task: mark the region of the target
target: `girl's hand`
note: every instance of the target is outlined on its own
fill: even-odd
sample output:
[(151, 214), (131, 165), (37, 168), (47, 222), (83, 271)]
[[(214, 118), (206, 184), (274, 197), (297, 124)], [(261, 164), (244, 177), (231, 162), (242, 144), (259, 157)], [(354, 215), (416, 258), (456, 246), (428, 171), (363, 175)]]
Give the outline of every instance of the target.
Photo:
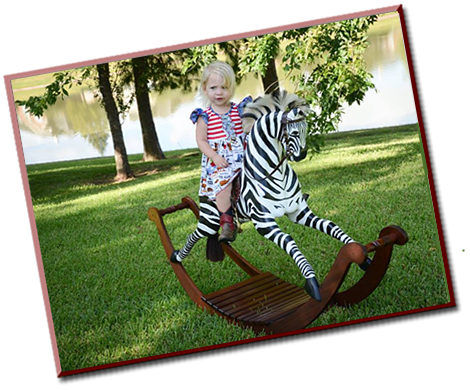
[(217, 154), (217, 155), (212, 158), (212, 160), (217, 167), (220, 168), (224, 168), (228, 167), (228, 163), (225, 158)]

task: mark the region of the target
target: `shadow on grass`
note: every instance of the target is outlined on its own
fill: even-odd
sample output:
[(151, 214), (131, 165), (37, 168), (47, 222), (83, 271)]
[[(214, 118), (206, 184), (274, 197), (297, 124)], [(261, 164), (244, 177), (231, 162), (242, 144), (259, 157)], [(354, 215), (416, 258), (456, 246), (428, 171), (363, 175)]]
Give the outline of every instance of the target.
[[(32, 165), (28, 166), (28, 176), (33, 204), (52, 203), (60, 203), (65, 199), (70, 200), (111, 190), (117, 187), (124, 188), (137, 185), (147, 180), (151, 180), (177, 173), (187, 172), (199, 168), (200, 154), (198, 150), (186, 150), (182, 151), (167, 152), (167, 159), (154, 162), (143, 162), (139, 161), (140, 156), (135, 155), (130, 157), (131, 166), (137, 176), (134, 180), (118, 183), (114, 183), (115, 169), (114, 157), (81, 160), (66, 162)], [(395, 140), (414, 134), (418, 134), (417, 124), (369, 131), (365, 130), (346, 133), (340, 133), (328, 134), (325, 152), (339, 147), (343, 149), (365, 145), (371, 146), (383, 144), (384, 136), (388, 135)], [(416, 145), (416, 150), (420, 153), (420, 146)], [(312, 156), (313, 160), (319, 156)]]
[(61, 203), (64, 199), (73, 200), (82, 197), (113, 190), (117, 188), (124, 188), (134, 186), (146, 181), (174, 174), (187, 172), (199, 167), (200, 161), (200, 152), (193, 150), (178, 152), (182, 154), (168, 153), (167, 159), (151, 162), (143, 162), (138, 160), (139, 156), (129, 156), (130, 163), (136, 178), (122, 182), (116, 182), (114, 178), (116, 173), (114, 158), (100, 158), (67, 162), (41, 164), (28, 166), (28, 179), (34, 206), (45, 203), (54, 204)]

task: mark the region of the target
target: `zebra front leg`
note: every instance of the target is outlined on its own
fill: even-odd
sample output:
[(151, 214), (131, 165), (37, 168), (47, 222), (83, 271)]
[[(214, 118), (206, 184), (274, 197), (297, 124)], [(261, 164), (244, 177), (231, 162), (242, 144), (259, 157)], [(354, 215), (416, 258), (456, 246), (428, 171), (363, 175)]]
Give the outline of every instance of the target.
[[(333, 222), (329, 220), (318, 217), (312, 212), (307, 203), (305, 197), (304, 197), (297, 212), (295, 212), (287, 215), (292, 222), (316, 229), (340, 241), (344, 244), (348, 244), (354, 242), (356, 242), (350, 237), (337, 225)], [(366, 271), (371, 263), (371, 259), (367, 257), (359, 267), (364, 271)]]
[(176, 250), (171, 254), (170, 259), (173, 263), (181, 263), (183, 259), (187, 257), (194, 246), (201, 238), (208, 237), (207, 249), (206, 253), (208, 258), (213, 261), (219, 261), (223, 259), (224, 253), (217, 240), (213, 241), (212, 237), (216, 237), (219, 227), (220, 216), (218, 211), (214, 202), (210, 202), (207, 198), (201, 197), (200, 200), (200, 215), (196, 230), (188, 236), (186, 243), (180, 250)]
[(317, 279), (316, 279), (314, 270), (305, 257), (298, 248), (294, 240), (290, 235), (283, 232), (272, 217), (266, 217), (262, 218), (253, 219), (254, 226), (259, 234), (272, 241), (286, 252), (292, 258), (302, 274), (306, 278), (305, 288), (308, 294), (313, 298), (321, 302), (321, 296)]

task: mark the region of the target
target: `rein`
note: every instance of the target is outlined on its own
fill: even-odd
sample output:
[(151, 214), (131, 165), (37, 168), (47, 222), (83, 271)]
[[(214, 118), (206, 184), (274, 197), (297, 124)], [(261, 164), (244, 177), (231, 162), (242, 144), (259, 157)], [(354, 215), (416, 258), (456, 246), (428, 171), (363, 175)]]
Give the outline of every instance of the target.
[[(284, 138), (286, 145), (287, 149), (289, 136), (287, 130), (287, 126), (288, 124), (300, 122), (304, 120), (305, 119), (301, 118), (294, 120), (288, 120), (287, 117), (288, 112), (284, 112), (282, 117), (281, 120), (281, 127), (282, 137)], [(273, 171), (263, 178), (260, 180), (265, 180), (271, 178), (274, 173), (281, 167), (284, 162), (293, 153), (290, 151), (285, 150), (287, 151), (286, 152), (279, 162), (273, 170)]]

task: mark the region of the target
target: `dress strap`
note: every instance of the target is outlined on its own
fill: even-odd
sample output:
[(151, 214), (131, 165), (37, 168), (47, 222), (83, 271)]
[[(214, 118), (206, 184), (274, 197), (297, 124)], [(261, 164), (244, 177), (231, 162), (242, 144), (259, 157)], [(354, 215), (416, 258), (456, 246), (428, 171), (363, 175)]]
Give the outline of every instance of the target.
[(204, 110), (200, 108), (196, 108), (191, 114), (190, 116), (190, 120), (194, 123), (195, 125), (199, 117), (202, 117), (205, 123), (208, 124), (208, 114)]

